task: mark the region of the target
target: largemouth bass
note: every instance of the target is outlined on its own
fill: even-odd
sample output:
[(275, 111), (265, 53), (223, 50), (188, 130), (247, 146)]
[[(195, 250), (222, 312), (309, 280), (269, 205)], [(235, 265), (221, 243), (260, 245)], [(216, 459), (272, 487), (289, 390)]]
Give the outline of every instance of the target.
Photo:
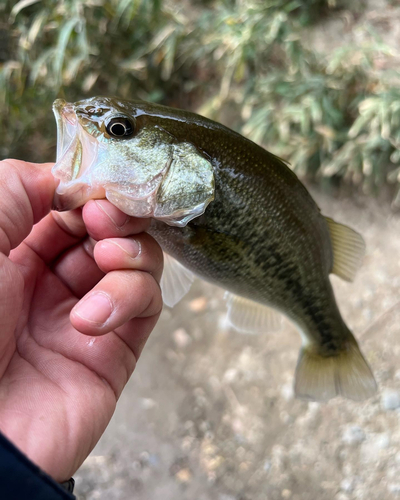
[(329, 278), (331, 272), (349, 281), (353, 279), (364, 254), (364, 242), (360, 235), (351, 229), (324, 217), (304, 186), (284, 161), (228, 128), (196, 114), (140, 101), (124, 101), (114, 98), (92, 98), (74, 103), (56, 100), (53, 107), (58, 127), (57, 162), (53, 169), (54, 176), (60, 180), (54, 202), (56, 210), (69, 210), (80, 206), (90, 199), (105, 198), (129, 215), (153, 218), (151, 232), (167, 254), (162, 286), (164, 302), (174, 305), (189, 289), (194, 274), (228, 290), (228, 318), (237, 329), (249, 332), (267, 332), (279, 311), (297, 324), (303, 341), (296, 370), (295, 389), (296, 396), (323, 401), (339, 395), (359, 401), (374, 394), (376, 386), (372, 373), (359, 349), (357, 342), (340, 315)]

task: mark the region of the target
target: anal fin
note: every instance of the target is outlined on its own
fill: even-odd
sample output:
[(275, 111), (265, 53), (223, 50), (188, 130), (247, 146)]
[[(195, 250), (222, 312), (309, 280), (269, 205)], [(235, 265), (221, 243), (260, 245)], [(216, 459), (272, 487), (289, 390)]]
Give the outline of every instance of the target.
[(325, 217), (328, 224), (329, 231), (331, 238), (333, 253), (333, 265), (332, 272), (346, 281), (353, 281), (358, 270), (361, 265), (365, 252), (365, 243), (361, 235), (352, 229), (329, 218)]
[(174, 258), (164, 252), (164, 269), (160, 283), (164, 303), (170, 307), (174, 307), (186, 294), (189, 290), (194, 280), (195, 276), (191, 271), (187, 269)]
[(277, 311), (267, 306), (255, 302), (228, 292), (227, 291), (225, 297), (227, 302), (228, 316), (229, 323), (237, 330), (244, 333), (264, 333), (267, 331), (275, 330), (280, 327), (282, 318), (281, 314)]

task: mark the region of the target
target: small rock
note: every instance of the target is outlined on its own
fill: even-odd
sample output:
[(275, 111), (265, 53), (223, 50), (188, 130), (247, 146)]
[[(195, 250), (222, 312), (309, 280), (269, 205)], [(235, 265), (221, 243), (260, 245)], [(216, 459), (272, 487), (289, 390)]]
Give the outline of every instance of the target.
[(382, 395), (381, 399), (382, 405), (385, 410), (394, 410), (400, 408), (400, 392), (395, 390), (392, 390), (388, 389), (383, 392)]
[(230, 383), (237, 379), (238, 375), (238, 370), (235, 368), (230, 368), (224, 373), (223, 377), (223, 381), (226, 383)]
[(191, 337), (188, 334), (185, 329), (181, 328), (176, 330), (173, 334), (173, 338), (176, 344), (179, 348), (184, 348), (188, 346), (192, 341)]
[(334, 498), (336, 499), (334, 500), (349, 500), (349, 498), (346, 494), (342, 493), (338, 493)]
[(315, 415), (319, 412), (321, 405), (319, 402), (315, 402), (313, 401), (308, 403), (308, 413), (311, 415)]
[(281, 389), (281, 394), (284, 400), (289, 401), (293, 399), (294, 398), (294, 394), (293, 385), (291, 381), (290, 383), (284, 384)]
[(375, 463), (381, 459), (385, 454), (382, 450), (389, 448), (390, 444), (390, 436), (386, 433), (379, 433), (375, 434), (369, 435), (367, 440), (361, 445), (360, 456), (361, 459), (366, 462), (373, 462)]
[(288, 412), (284, 411), (281, 411), (280, 414), (280, 418), (282, 422), (282, 423), (287, 424), (290, 422), (291, 418), (291, 417)]
[(389, 434), (385, 433), (380, 433), (375, 437), (374, 442), (377, 449), (387, 449), (390, 445), (390, 439)]
[(207, 302), (208, 304), (206, 297), (198, 297), (190, 302), (189, 305), (189, 309), (193, 312), (197, 313), (202, 312), (207, 308)]
[(153, 399), (149, 398), (142, 398), (141, 400), (141, 404), (143, 408), (147, 410), (150, 409), (151, 409), (158, 405), (157, 404)]
[(346, 478), (342, 480), (340, 484), (340, 489), (343, 491), (348, 492), (352, 492), (354, 488), (354, 482), (353, 478)]
[(178, 471), (175, 476), (180, 483), (187, 483), (191, 481), (192, 475), (189, 469), (187, 468), (183, 468)]
[(333, 489), (337, 489), (337, 486), (335, 482), (333, 481), (322, 481), (321, 483), (321, 487), (326, 490)]
[(149, 466), (152, 467), (158, 467), (160, 463), (160, 459), (158, 455), (154, 454), (149, 454), (148, 461)]
[(219, 315), (218, 318), (217, 327), (219, 331), (225, 331), (225, 332), (232, 328), (232, 326), (228, 318), (228, 316), (225, 311), (225, 313)]
[(400, 496), (400, 483), (392, 483), (387, 486), (388, 491), (391, 493), (395, 494), (396, 496)]
[(221, 494), (218, 496), (218, 500), (235, 500), (235, 497), (234, 497), (230, 495), (225, 494)]
[(281, 493), (282, 498), (287, 499), (291, 498), (292, 494), (292, 491), (288, 489), (284, 489)]
[(364, 430), (360, 427), (356, 425), (351, 425), (347, 427), (343, 433), (342, 437), (342, 441), (347, 444), (350, 445), (358, 444), (365, 440), (366, 436)]
[(97, 466), (101, 465), (105, 465), (109, 459), (109, 457), (102, 455), (90, 455), (86, 458), (85, 465), (90, 465), (94, 464)]
[(268, 471), (271, 469), (271, 465), (272, 466), (270, 461), (268, 460), (266, 460), (263, 465), (263, 469), (264, 471)]

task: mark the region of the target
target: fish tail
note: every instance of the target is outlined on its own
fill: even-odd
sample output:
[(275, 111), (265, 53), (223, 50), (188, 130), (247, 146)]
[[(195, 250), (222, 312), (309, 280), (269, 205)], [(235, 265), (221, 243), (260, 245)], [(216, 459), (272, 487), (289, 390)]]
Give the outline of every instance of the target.
[(333, 354), (321, 353), (321, 349), (316, 348), (315, 344), (311, 343), (304, 345), (300, 353), (296, 369), (295, 388), (295, 393), (297, 397), (310, 400), (327, 400), (339, 395), (346, 398), (358, 401), (366, 399), (374, 395), (377, 387), (373, 374), (358, 346), (357, 341), (348, 329), (342, 348)]

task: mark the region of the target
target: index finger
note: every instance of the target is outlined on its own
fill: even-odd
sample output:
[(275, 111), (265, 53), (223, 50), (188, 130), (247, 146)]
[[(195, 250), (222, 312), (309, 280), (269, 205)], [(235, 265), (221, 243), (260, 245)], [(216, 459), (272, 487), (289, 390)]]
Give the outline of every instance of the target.
[(91, 237), (97, 241), (108, 238), (123, 237), (140, 233), (146, 231), (150, 225), (150, 218), (139, 218), (131, 217), (121, 211), (108, 201), (104, 200), (92, 200), (86, 203), (82, 212), (83, 218), (88, 232)]

